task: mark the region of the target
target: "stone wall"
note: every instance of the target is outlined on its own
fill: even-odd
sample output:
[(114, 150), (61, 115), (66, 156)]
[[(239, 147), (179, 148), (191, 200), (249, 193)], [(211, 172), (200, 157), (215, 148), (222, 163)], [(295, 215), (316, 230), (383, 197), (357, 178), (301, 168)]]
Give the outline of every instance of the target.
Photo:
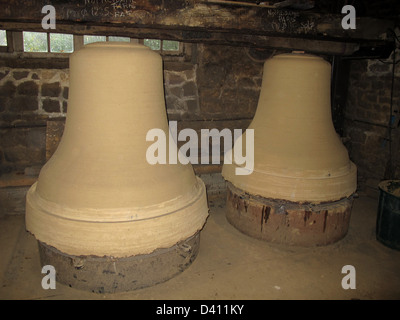
[(256, 109), (261, 86), (262, 76), (263, 61), (254, 61), (248, 53), (246, 48), (242, 48), (219, 46), (213, 46), (199, 45), (199, 51), (197, 79), (201, 108), (201, 115), (203, 119), (210, 120), (233, 119), (252, 119)]
[(57, 69), (28, 69), (1, 67), (0, 72), (0, 157), (0, 172), (20, 171), (33, 166), (42, 166), (45, 161), (45, 135), (46, 129), (44, 119), (58, 117), (65, 117), (67, 110), (69, 70)]
[(391, 104), (392, 82), (392, 57), (384, 61), (378, 60), (352, 60), (350, 66), (350, 72), (344, 126), (345, 134), (349, 139), (346, 144), (349, 150), (350, 156), (358, 168), (358, 185), (360, 191), (376, 196), (378, 192), (377, 185), (382, 180), (400, 178), (400, 129), (398, 125), (399, 119), (400, 85), (400, 71), (398, 66), (395, 67), (393, 97)]

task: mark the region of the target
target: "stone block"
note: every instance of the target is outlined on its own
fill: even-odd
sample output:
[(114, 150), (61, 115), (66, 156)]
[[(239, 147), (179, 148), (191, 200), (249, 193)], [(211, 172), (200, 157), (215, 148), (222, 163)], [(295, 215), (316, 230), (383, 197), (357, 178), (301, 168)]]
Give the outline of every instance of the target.
[(193, 80), (195, 78), (195, 74), (196, 75), (194, 70), (187, 70), (185, 71), (184, 72), (184, 73), (186, 80)]
[(42, 96), (51, 97), (57, 97), (60, 95), (61, 91), (61, 87), (59, 82), (56, 82), (52, 83), (46, 83), (42, 84), (42, 92), (41, 90)]
[(58, 78), (60, 71), (58, 70), (54, 70), (50, 69), (48, 70), (43, 70), (41, 73), (41, 77), (43, 80), (48, 82), (52, 80), (54, 81), (53, 78)]
[(0, 217), (7, 215), (25, 214), (25, 208), (26, 196), (28, 189), (29, 191), (29, 186), (23, 186), (19, 187), (14, 187), (0, 188), (0, 203), (2, 204), (0, 207)]
[(167, 83), (172, 86), (177, 85), (182, 85), (185, 81), (184, 77), (180, 74), (172, 73), (168, 73), (167, 75), (167, 79), (168, 79)]
[(202, 67), (198, 69), (197, 78), (198, 82), (198, 86), (204, 88), (216, 88), (220, 87), (225, 83), (225, 79), (227, 72), (223, 64), (219, 63), (205, 63)]
[(32, 96), (20, 95), (11, 100), (10, 109), (11, 112), (16, 112), (18, 113), (26, 111), (36, 111), (38, 108), (38, 100), (37, 96)]
[(170, 87), (167, 89), (167, 93), (168, 92), (173, 95), (179, 98), (182, 98), (183, 94), (183, 88), (180, 86), (173, 86), (175, 87)]
[(68, 106), (68, 102), (67, 101), (63, 101), (62, 106), (62, 113), (67, 113)]
[(3, 70), (5, 71), (1, 71), (0, 74), (0, 80), (1, 80), (6, 77), (9, 73), (9, 71), (7, 70)]
[(63, 97), (64, 99), (68, 99), (69, 93), (69, 87), (64, 87), (63, 90)]
[(196, 82), (190, 81), (188, 82), (186, 82), (183, 86), (183, 95), (186, 97), (192, 96), (196, 96), (197, 94), (197, 87), (195, 83)]
[(29, 71), (14, 71), (12, 75), (15, 80), (20, 80), (27, 77), (29, 75)]
[(44, 99), (43, 102), (43, 110), (50, 113), (56, 113), (60, 112), (60, 104), (59, 100), (48, 99)]
[(45, 148), (46, 130), (44, 127), (35, 127), (31, 128), (27, 128), (26, 131), (25, 136), (26, 134), (25, 142), (28, 148), (34, 148), (43, 149)]
[(0, 88), (0, 96), (12, 97), (15, 93), (16, 91), (16, 87), (13, 83), (12, 81), (8, 81), (1, 85)]
[(17, 89), (17, 93), (22, 95), (31, 96), (38, 96), (38, 85), (33, 81), (25, 81), (18, 85)]
[(196, 99), (189, 99), (191, 100), (186, 100), (186, 103), (189, 115), (190, 114), (197, 113), (199, 111), (199, 107), (198, 100)]
[(170, 71), (175, 72), (184, 72), (187, 70), (191, 70), (193, 69), (193, 65), (192, 63), (188, 63), (175, 61), (165, 61), (164, 65), (164, 69), (168, 72)]
[(170, 113), (180, 113), (185, 112), (187, 111), (187, 107), (185, 102), (173, 96), (169, 96), (166, 98), (166, 102), (167, 112)]

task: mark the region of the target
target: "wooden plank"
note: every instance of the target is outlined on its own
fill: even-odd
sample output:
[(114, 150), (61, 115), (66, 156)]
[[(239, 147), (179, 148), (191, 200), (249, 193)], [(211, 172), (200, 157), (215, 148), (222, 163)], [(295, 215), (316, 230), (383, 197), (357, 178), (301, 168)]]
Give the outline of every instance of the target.
[(285, 8), (289, 7), (304, 10), (312, 9), (315, 5), (315, 0), (271, 0), (267, 1), (253, 0), (207, 0), (207, 2), (212, 3), (227, 4), (245, 6), (253, 6), (273, 8)]
[(37, 180), (37, 176), (29, 176), (22, 173), (16, 172), (12, 172), (10, 173), (2, 174), (0, 180), (0, 188), (14, 187), (29, 186), (33, 184)]
[[(311, 38), (327, 40), (364, 41), (382, 41), (387, 29), (394, 24), (390, 21), (368, 18), (358, 18), (356, 30), (344, 30), (341, 25), (342, 14), (321, 14), (302, 11), (279, 9), (274, 9), (258, 6), (242, 6), (223, 4), (214, 4), (199, 0), (108, 0), (80, 0), (72, 2), (58, 1), (52, 5), (56, 8), (57, 28), (61, 25), (75, 23), (74, 28), (81, 24), (96, 26), (120, 26), (121, 36), (125, 27), (157, 29), (162, 33), (166, 30), (191, 31), (192, 36), (196, 30), (209, 34), (220, 33), (227, 35), (233, 33), (240, 34), (282, 37)], [(48, 3), (44, 1), (31, 1), (0, 0), (0, 7), (2, 27), (12, 27), (11, 22), (24, 22), (41, 23), (44, 16), (41, 12), (42, 7)]]
[[(109, 26), (74, 25), (68, 24), (58, 24), (56, 32), (63, 33), (72, 33), (78, 35), (92, 34), (95, 35), (115, 35), (141, 39), (147, 38), (150, 39), (175, 40), (190, 43), (201, 43), (222, 45), (243, 46), (262, 48), (270, 48), (286, 50), (301, 50), (313, 53), (339, 55), (350, 55), (359, 49), (359, 44), (355, 43), (342, 41), (320, 40), (301, 38), (268, 36), (252, 34), (220, 33), (212, 33), (204, 31), (164, 30), (146, 28), (122, 27), (113, 25)], [(43, 31), (40, 24), (36, 23), (10, 22), (0, 22), (0, 29), (20, 31)]]

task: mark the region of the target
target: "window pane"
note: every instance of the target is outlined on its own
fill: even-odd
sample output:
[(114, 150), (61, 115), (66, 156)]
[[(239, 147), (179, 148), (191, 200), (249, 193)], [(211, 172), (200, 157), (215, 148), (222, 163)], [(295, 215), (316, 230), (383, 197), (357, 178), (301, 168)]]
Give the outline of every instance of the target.
[(50, 33), (50, 52), (57, 52), (61, 53), (66, 52), (73, 52), (73, 35), (71, 34), (66, 34)]
[(90, 43), (97, 42), (106, 41), (106, 36), (96, 36), (88, 35), (84, 35), (84, 44), (88, 44)]
[(179, 49), (179, 42), (177, 41), (163, 40), (163, 50), (168, 51), (178, 51)]
[(130, 42), (130, 38), (128, 37), (121, 37), (113, 36), (109, 36), (108, 39), (110, 41), (115, 41)]
[(5, 32), (5, 30), (0, 30), (0, 46), (7, 46), (6, 30)]
[(161, 46), (161, 40), (155, 39), (144, 39), (144, 45), (148, 46), (149, 47), (153, 50), (160, 50)]
[(48, 52), (47, 39), (47, 33), (39, 32), (29, 32), (23, 31), (23, 36), (24, 52)]

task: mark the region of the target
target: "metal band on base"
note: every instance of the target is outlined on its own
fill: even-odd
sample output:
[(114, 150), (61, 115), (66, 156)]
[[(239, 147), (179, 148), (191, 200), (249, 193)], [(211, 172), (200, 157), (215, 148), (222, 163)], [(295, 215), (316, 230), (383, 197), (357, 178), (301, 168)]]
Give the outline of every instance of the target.
[(97, 293), (113, 293), (125, 291), (129, 291), (151, 286), (168, 280), (172, 278), (188, 268), (195, 259), (199, 250), (200, 234), (198, 231), (196, 234), (189, 238), (180, 242), (169, 248), (158, 249), (150, 254), (138, 255), (125, 258), (115, 258), (108, 256), (101, 257), (93, 256), (74, 256), (63, 253), (55, 248), (38, 241), (39, 246), (40, 258), (42, 265), (53, 265), (56, 271), (56, 281), (74, 288), (91, 291)]
[(252, 237), (271, 242), (291, 245), (308, 246), (318, 246), (331, 244), (343, 238), (347, 233), (349, 225), (353, 198), (349, 197), (334, 202), (317, 204), (305, 204), (291, 202), (283, 200), (269, 199), (249, 194), (227, 182), (227, 192), (226, 215), (228, 221), (236, 228), (242, 232)]

